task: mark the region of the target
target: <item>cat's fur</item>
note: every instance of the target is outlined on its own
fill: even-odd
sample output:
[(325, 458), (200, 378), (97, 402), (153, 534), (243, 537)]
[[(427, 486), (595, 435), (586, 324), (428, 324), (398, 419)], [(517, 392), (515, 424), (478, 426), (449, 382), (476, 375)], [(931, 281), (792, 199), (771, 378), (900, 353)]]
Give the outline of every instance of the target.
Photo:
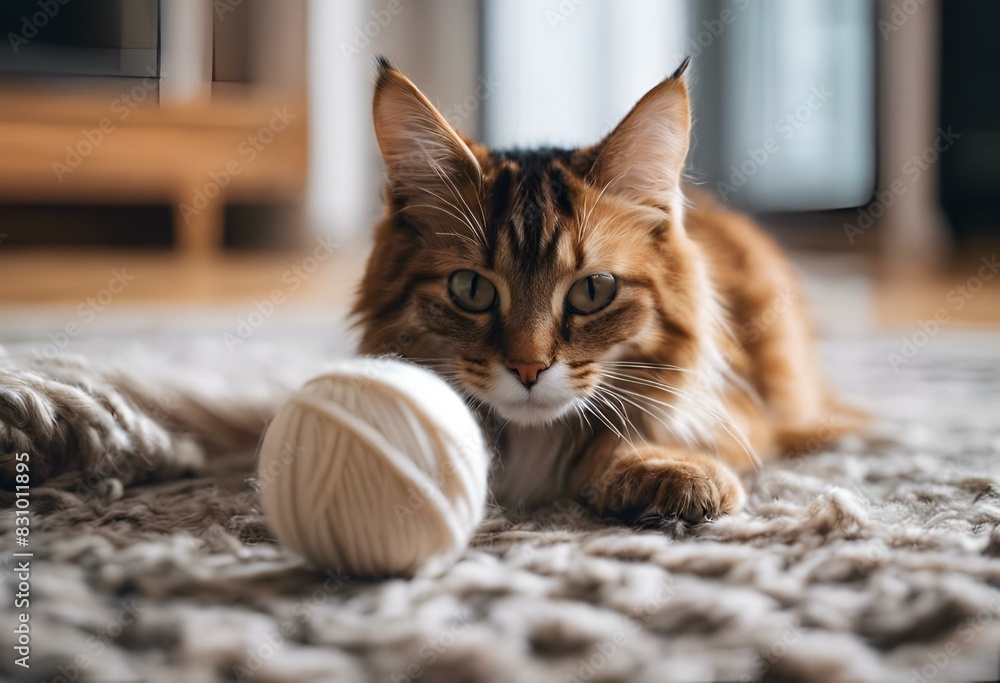
[[(757, 459), (804, 448), (839, 434), (852, 422), (832, 396), (823, 377), (797, 279), (777, 246), (745, 217), (728, 211), (681, 181), (692, 119), (683, 67), (644, 96), (615, 130), (596, 146), (575, 150), (492, 151), (457, 132), (406, 77), (381, 58), (374, 97), (374, 124), (387, 170), (386, 215), (379, 225), (355, 310), (363, 333), (360, 350), (368, 354), (398, 354), (437, 370), (468, 398), (497, 438), (498, 458), (492, 489), (501, 504), (529, 506), (564, 496), (586, 501), (600, 514), (637, 522), (673, 518), (697, 522), (735, 511), (745, 497), (737, 472), (755, 466)], [(590, 315), (574, 314), (567, 304), (567, 292), (577, 282), (593, 273), (612, 273), (618, 285), (610, 305)], [(449, 276), (460, 270), (473, 270), (495, 286), (495, 307), (477, 314), (463, 309), (449, 290)], [(530, 387), (523, 373), (546, 366)]]

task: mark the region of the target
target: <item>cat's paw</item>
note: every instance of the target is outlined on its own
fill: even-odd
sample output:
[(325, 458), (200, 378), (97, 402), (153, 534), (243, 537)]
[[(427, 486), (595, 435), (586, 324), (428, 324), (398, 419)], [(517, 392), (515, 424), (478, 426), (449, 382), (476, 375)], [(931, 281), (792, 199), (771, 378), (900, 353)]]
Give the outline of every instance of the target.
[(628, 455), (620, 454), (602, 475), (594, 488), (591, 503), (598, 514), (631, 523), (653, 523), (668, 519), (676, 519), (693, 524), (709, 521), (737, 511), (743, 504), (745, 497), (743, 486), (735, 473), (723, 463), (705, 455), (643, 449)]

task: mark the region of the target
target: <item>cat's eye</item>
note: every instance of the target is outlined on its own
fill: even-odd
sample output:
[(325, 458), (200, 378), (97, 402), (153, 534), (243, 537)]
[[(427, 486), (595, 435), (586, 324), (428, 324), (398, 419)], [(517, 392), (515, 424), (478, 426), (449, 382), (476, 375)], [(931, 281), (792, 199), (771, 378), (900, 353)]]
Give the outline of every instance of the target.
[(576, 282), (571, 288), (567, 296), (567, 303), (572, 313), (585, 315), (594, 313), (606, 307), (614, 298), (617, 286), (614, 276), (608, 273), (599, 273), (590, 275)]
[(471, 312), (483, 312), (493, 307), (496, 300), (496, 289), (492, 282), (480, 274), (470, 270), (459, 270), (451, 275), (448, 282), (449, 292), (454, 302), (460, 307)]

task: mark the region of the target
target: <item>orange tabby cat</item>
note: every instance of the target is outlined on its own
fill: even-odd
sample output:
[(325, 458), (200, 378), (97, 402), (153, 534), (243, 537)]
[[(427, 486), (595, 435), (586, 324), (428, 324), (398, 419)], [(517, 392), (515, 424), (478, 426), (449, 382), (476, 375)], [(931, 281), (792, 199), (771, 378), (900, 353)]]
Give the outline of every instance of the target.
[(776, 245), (746, 218), (729, 212), (681, 183), (692, 118), (683, 66), (644, 96), (613, 132), (595, 146), (574, 150), (495, 151), (474, 143), (453, 128), (406, 77), (381, 58), (374, 98), (374, 127), (387, 170), (386, 215), (379, 225), (355, 310), (364, 334), (359, 350), (368, 354), (396, 353), (437, 370), (465, 395), (495, 433), (499, 453), (491, 488), (502, 505), (534, 505), (565, 496), (589, 503), (598, 514), (644, 524), (672, 518), (696, 523), (738, 510), (745, 496), (737, 472), (754, 466), (759, 458), (796, 450), (806, 443), (833, 438), (847, 424), (823, 377), (796, 276)]

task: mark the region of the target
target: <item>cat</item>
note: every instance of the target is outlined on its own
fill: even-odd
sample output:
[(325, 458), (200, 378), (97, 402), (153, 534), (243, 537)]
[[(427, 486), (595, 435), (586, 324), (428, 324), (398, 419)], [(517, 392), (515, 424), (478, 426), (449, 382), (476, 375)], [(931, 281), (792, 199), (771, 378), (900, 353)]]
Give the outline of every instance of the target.
[(761, 459), (815, 447), (855, 428), (857, 414), (839, 403), (823, 375), (809, 318), (795, 272), (776, 244), (745, 216), (730, 212), (682, 179), (692, 123), (685, 63), (648, 92), (606, 138), (589, 148), (497, 151), (476, 143), (452, 127), (410, 80), (380, 56), (373, 103), (374, 128), (386, 169), (386, 215), (376, 227), (373, 247), (354, 307), (363, 354), (396, 354), (439, 372), (465, 397), (496, 441), (497, 457), (490, 488), (500, 505), (530, 507), (569, 497), (585, 504), (602, 517), (645, 526), (675, 520), (694, 525), (737, 511), (746, 499), (740, 474), (755, 468)]

